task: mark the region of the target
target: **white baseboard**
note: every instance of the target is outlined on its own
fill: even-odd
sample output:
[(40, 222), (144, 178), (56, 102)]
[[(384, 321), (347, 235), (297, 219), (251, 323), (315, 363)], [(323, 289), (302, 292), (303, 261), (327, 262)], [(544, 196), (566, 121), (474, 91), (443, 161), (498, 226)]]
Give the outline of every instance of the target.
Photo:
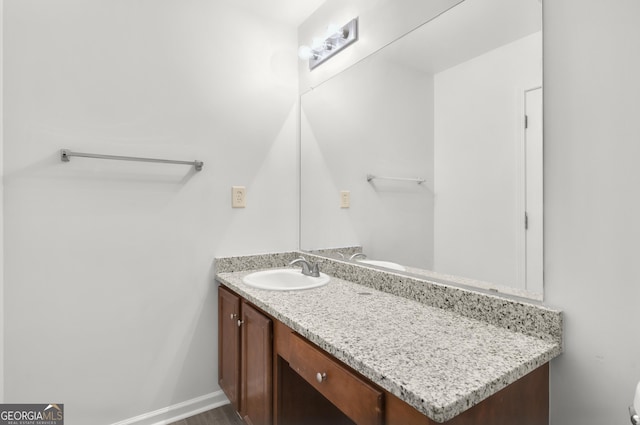
[(216, 392), (212, 393), (163, 408), (112, 424), (113, 425), (166, 425), (227, 404), (230, 402), (221, 390)]

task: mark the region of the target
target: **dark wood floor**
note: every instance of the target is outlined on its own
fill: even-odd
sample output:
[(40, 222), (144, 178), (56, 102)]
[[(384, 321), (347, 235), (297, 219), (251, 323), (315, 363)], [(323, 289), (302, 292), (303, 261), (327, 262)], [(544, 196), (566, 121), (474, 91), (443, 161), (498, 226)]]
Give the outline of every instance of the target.
[(208, 411), (202, 413), (198, 415), (176, 422), (170, 425), (245, 425), (243, 421), (239, 417), (231, 405), (227, 405)]

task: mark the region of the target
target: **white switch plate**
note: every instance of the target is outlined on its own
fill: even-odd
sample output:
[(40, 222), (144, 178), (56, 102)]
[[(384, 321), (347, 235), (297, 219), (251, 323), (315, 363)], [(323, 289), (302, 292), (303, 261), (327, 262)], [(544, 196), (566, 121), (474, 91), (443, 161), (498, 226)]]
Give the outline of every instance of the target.
[(243, 186), (232, 186), (232, 208), (246, 208), (246, 188)]
[(340, 207), (343, 208), (350, 208), (350, 191), (348, 191), (344, 190), (340, 192)]

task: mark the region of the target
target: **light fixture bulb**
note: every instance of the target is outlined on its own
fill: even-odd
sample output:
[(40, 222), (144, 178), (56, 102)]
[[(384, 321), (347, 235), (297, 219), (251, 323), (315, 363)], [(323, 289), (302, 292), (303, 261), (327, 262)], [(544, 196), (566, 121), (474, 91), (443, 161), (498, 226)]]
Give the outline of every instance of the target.
[(299, 58), (303, 60), (307, 60), (316, 56), (316, 54), (311, 47), (305, 45), (301, 45), (298, 50), (298, 54)]
[(324, 50), (326, 46), (325, 39), (318, 37), (314, 38), (313, 38), (312, 42), (311, 47), (313, 50), (318, 51)]
[(326, 38), (329, 38), (335, 36), (335, 35), (342, 36), (342, 31), (340, 26), (332, 23), (327, 26), (326, 34)]

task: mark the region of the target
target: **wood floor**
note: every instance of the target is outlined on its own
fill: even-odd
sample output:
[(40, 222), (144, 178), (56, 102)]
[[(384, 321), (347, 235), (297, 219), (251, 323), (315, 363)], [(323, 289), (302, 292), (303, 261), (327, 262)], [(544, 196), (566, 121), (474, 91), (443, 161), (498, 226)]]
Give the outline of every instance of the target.
[(201, 413), (201, 414), (185, 419), (178, 421), (170, 425), (246, 425), (239, 417), (231, 405), (226, 405), (221, 407)]

